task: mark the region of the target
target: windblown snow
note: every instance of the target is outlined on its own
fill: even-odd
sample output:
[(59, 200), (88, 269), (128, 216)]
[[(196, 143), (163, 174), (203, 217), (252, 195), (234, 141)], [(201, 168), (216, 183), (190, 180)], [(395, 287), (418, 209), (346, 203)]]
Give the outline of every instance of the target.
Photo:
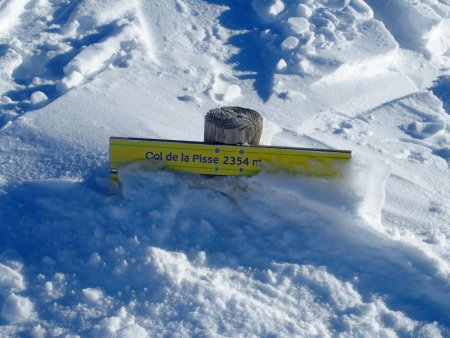
[[(147, 0), (0, 0), (0, 283), (0, 337), (295, 337), (450, 337), (450, 3), (446, 0), (251, 0)], [(122, 187), (110, 185), (108, 143), (110, 136), (139, 137), (203, 141), (203, 117), (210, 108), (234, 104), (258, 110), (264, 117), (263, 145), (351, 149), (354, 155), (342, 177), (331, 179), (264, 173), (251, 177), (205, 177), (166, 171), (144, 172), (138, 163), (119, 171)]]

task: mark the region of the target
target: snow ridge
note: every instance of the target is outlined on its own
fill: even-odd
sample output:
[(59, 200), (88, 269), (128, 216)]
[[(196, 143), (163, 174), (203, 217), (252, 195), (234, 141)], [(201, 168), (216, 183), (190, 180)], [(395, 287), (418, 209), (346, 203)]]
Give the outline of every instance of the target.
[[(2, 45), (0, 52), (0, 63), (5, 71), (0, 79), (1, 111), (0, 121), (2, 125), (27, 111), (40, 108), (48, 104), (69, 90), (91, 80), (106, 69), (128, 66), (128, 62), (144, 43), (147, 47), (147, 54), (150, 60), (154, 60), (153, 51), (149, 52), (151, 43), (148, 30), (143, 26), (137, 1), (123, 2), (113, 0), (100, 3), (96, 1), (52, 2), (38, 1), (32, 6), (27, 6), (25, 1), (11, 0), (2, 2), (0, 9), (0, 24), (10, 29), (15, 25), (19, 26), (15, 32), (0, 38)], [(0, 25), (0, 31), (7, 33), (6, 29), (2, 30)]]
[(406, 0), (382, 1), (367, 0), (367, 2), (374, 10), (377, 17), (382, 20), (393, 35), (402, 46), (413, 50), (425, 53), (428, 57), (439, 57), (448, 53), (450, 46), (449, 32), (450, 30), (450, 12), (448, 3), (435, 0), (418, 1)]
[[(18, 209), (7, 214), (16, 226), (2, 228), (2, 240), (14, 240), (24, 259), (40, 271), (27, 276), (28, 291), (39, 301), (39, 313), (32, 312), (31, 300), (21, 302), (13, 297), (19, 308), (30, 309), (27, 316), (17, 312), (15, 319), (4, 316), (11, 328), (32, 328), (46, 333), (71, 334), (81, 333), (91, 336), (150, 335), (162, 336), (175, 332), (189, 336), (202, 334), (237, 335), (276, 333), (285, 336), (335, 335), (341, 333), (352, 335), (400, 333), (411, 336), (440, 331), (439, 325), (412, 320), (407, 314), (421, 317), (423, 322), (436, 317), (445, 322), (448, 305), (444, 302), (449, 269), (444, 274), (438, 269), (439, 263), (426, 259), (416, 247), (386, 235), (380, 223), (363, 219), (368, 209), (380, 212), (380, 201), (374, 198), (385, 175), (367, 174), (368, 163), (362, 164), (353, 177), (360, 175), (361, 179), (350, 182), (301, 179), (281, 175), (265, 174), (250, 178), (206, 178), (169, 172), (143, 173), (131, 167), (121, 172), (124, 196), (114, 195), (108, 198), (82, 183), (40, 181), (8, 192), (7, 204), (22, 196), (29, 196)], [(23, 277), (4, 267), (10, 276), (2, 284), (8, 293), (23, 291)], [(370, 178), (376, 190), (363, 192), (364, 182)], [(45, 244), (38, 249), (31, 244), (36, 240)], [(350, 185), (359, 196), (341, 187)], [(394, 295), (384, 299), (370, 294)], [(430, 311), (425, 315), (418, 309), (424, 306)], [(32, 219), (43, 225), (35, 230)], [(414, 264), (413, 272), (405, 262)], [(58, 241), (52, 234), (58, 230)]]

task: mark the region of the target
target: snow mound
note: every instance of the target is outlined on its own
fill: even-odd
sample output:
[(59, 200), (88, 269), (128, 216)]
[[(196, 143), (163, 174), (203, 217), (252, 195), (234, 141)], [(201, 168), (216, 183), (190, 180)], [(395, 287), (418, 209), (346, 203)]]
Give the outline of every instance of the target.
[[(0, 65), (2, 72), (0, 75), (0, 90), (2, 93), (7, 90), (10, 84), (14, 70), (22, 63), (22, 58), (20, 54), (16, 52), (13, 48), (6, 48), (2, 51), (0, 51)], [(2, 101), (5, 101), (4, 97)], [(9, 103), (8, 101), (4, 103)]]
[[(34, 315), (34, 304), (29, 298), (18, 295), (15, 293), (20, 293), (26, 289), (25, 280), (22, 274), (18, 271), (4, 264), (0, 263), (0, 315), (3, 320), (10, 323), (15, 323), (26, 322), (33, 319)], [(21, 264), (17, 262), (12, 262), (13, 265), (21, 266)]]
[(450, 46), (450, 4), (446, 1), (428, 0), (424, 1), (404, 0), (385, 1), (368, 0), (366, 1), (373, 9), (377, 18), (383, 21), (386, 26), (399, 43), (404, 47), (417, 51), (426, 53), (429, 57), (439, 57), (443, 55), (448, 54)]
[(135, 319), (133, 315), (130, 316), (126, 309), (123, 307), (121, 307), (114, 316), (103, 318), (99, 323), (95, 325), (91, 332), (91, 337), (108, 337), (127, 338), (131, 337), (142, 338), (146, 338), (150, 336), (148, 331), (141, 326), (135, 323)]
[[(401, 262), (407, 260), (421, 268), (424, 264), (420, 255), (408, 246), (400, 251), (379, 220), (384, 200), (384, 185), (389, 171), (386, 166), (363, 160), (357, 160), (347, 169), (348, 177), (339, 179), (306, 178), (266, 173), (251, 177), (205, 177), (164, 171), (145, 173), (130, 165), (119, 173), (123, 185), (121, 194), (108, 197), (83, 183), (56, 180), (27, 183), (8, 192), (9, 200), (22, 195), (22, 207), (9, 212), (6, 227), (0, 229), (3, 241), (13, 238), (30, 265), (39, 267), (39, 273), (26, 276), (32, 298), (10, 296), (7, 305), (15, 309), (15, 315), (4, 319), (13, 322), (42, 318), (33, 331), (63, 334), (85, 333), (97, 337), (166, 335), (176, 331), (186, 335), (261, 335), (268, 333), (287, 335), (332, 335), (338, 333), (353, 335), (371, 335), (391, 332), (415, 335), (421, 332), (439, 332), (439, 327), (415, 321), (412, 317), (419, 314), (419, 310), (409, 304), (417, 302), (443, 311), (448, 306), (440, 301), (444, 291), (439, 287), (442, 279), (437, 271), (413, 272)], [(411, 294), (409, 289), (402, 290), (405, 278), (422, 292)], [(394, 289), (401, 299), (388, 297)], [(33, 225), (37, 219), (43, 225), (37, 229)], [(44, 244), (38, 248), (31, 244), (37, 241)], [(51, 234), (58, 230), (58, 242)], [(21, 208), (34, 211), (30, 214), (24, 213)], [(32, 305), (39, 301), (39, 311)], [(383, 298), (367, 295), (384, 294)], [(79, 249), (83, 259), (77, 257)]]
[[(230, 13), (237, 17), (233, 20), (227, 20), (228, 16), (223, 15), (219, 17), (222, 23), (232, 28), (251, 29), (249, 33), (242, 34), (239, 29), (227, 40), (240, 50), (229, 59), (242, 78), (254, 78), (254, 87), (261, 98), (279, 108), (282, 113), (274, 113), (268, 108), (265, 117), (293, 132), (298, 132), (304, 123), (321, 111), (336, 110), (351, 115), (364, 110), (372, 109), (383, 103), (408, 95), (416, 91), (417, 87), (413, 80), (398, 69), (402, 53), (397, 42), (381, 21), (374, 18), (372, 9), (363, 1), (278, 1), (252, 1), (250, 7), (240, 3), (230, 3)], [(252, 10), (255, 17), (243, 18), (237, 14), (247, 10)], [(249, 49), (247, 45), (256, 46)]]
[[(302, 3), (295, 1), (278, 1), (253, 1), (252, 6), (261, 19), (269, 27), (261, 32), (261, 37), (278, 58), (276, 65), (276, 72), (283, 73), (316, 76), (323, 76), (334, 71), (344, 65), (356, 73), (363, 73), (369, 76), (374, 72), (378, 72), (389, 67), (393, 60), (388, 56), (396, 53), (397, 45), (380, 22), (373, 20), (373, 11), (361, 0), (345, 1), (306, 1)], [(342, 79), (341, 73), (335, 77)], [(340, 72), (347, 73), (347, 69)]]
[[(351, 143), (355, 154), (362, 152), (376, 162), (381, 161), (390, 167), (391, 173), (386, 182), (385, 204), (382, 210), (382, 223), (387, 233), (394, 238), (418, 251), (422, 257), (428, 259), (441, 275), (448, 276), (450, 272), (448, 261), (450, 249), (445, 240), (450, 234), (446, 221), (450, 215), (445, 207), (450, 201), (450, 188), (447, 176), (449, 165), (448, 149), (450, 144), (450, 136), (448, 132), (449, 117), (443, 109), (442, 103), (430, 90), (413, 94), (381, 105), (375, 108), (352, 117), (336, 112), (329, 112), (319, 115), (305, 126), (302, 131), (307, 136), (306, 140), (321, 142), (327, 144), (339, 144), (344, 147)], [(279, 142), (286, 138), (288, 133), (280, 133), (275, 140)], [(341, 139), (343, 143), (337, 142), (330, 132)]]
[(6, 296), (14, 292), (19, 292), (25, 290), (25, 284), (22, 275), (18, 272), (7, 266), (0, 263), (0, 293), (2, 296)]
[(24, 322), (30, 320), (33, 314), (33, 304), (28, 298), (12, 294), (7, 297), (5, 302), (2, 308), (1, 313), (2, 316), (6, 321), (15, 323), (16, 322)]
[[(326, 336), (334, 333), (329, 327), (332, 311), (346, 313), (339, 320), (342, 329), (351, 335), (366, 334), (384, 334), (393, 330), (414, 330), (420, 326), (398, 313), (389, 310), (379, 298), (366, 304), (349, 283), (337, 279), (324, 269), (307, 265), (287, 264), (274, 264), (266, 269), (253, 271), (242, 268), (238, 272), (228, 268), (211, 268), (205, 265), (204, 260), (190, 259), (184, 254), (150, 247), (145, 257), (146, 265), (141, 274), (148, 275), (150, 285), (164, 293), (171, 300), (148, 308), (149, 314), (154, 326), (153, 335), (167, 335), (173, 330), (188, 336), (205, 334), (220, 335), (239, 335), (260, 334), (312, 336)], [(168, 320), (170, 324), (163, 327), (159, 322), (159, 317)], [(177, 316), (185, 317), (184, 322), (175, 324)], [(389, 326), (387, 318), (397, 323)], [(114, 321), (116, 326), (121, 321)], [(110, 327), (112, 323), (108, 320)]]

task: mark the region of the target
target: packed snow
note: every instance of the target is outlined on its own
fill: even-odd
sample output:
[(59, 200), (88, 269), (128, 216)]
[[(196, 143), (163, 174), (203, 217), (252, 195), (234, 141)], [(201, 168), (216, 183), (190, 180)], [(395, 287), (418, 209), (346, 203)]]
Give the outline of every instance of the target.
[[(446, 0), (246, 0), (148, 0), (0, 0), (0, 251), (0, 337), (194, 337), (198, 336), (287, 337), (450, 337), (450, 3)], [(140, 162), (119, 170), (120, 186), (109, 180), (109, 136), (120, 136), (202, 141), (204, 116), (209, 109), (230, 104), (258, 110), (264, 117), (263, 145), (352, 149), (353, 155), (340, 177), (321, 178), (266, 171), (252, 177), (207, 177), (161, 170), (148, 172)]]

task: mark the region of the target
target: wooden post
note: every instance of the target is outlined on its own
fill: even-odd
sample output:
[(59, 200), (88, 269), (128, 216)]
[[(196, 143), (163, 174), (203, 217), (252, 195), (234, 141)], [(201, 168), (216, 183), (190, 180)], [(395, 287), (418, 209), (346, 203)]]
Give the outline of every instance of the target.
[(221, 107), (209, 111), (205, 117), (204, 142), (207, 143), (212, 143), (231, 144), (235, 145), (240, 144), (249, 144), (258, 145), (262, 134), (263, 126), (263, 119), (259, 113), (253, 110), (239, 107)]

